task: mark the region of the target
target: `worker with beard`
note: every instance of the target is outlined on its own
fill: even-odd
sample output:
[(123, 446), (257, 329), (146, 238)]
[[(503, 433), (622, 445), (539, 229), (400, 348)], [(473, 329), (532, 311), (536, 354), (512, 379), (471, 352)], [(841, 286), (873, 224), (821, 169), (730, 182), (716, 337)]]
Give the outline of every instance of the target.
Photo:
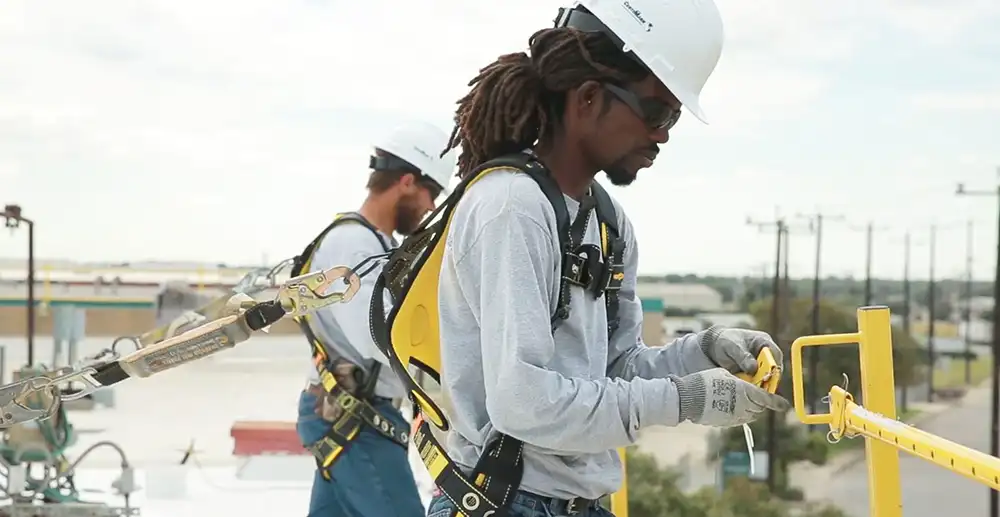
[[(641, 340), (643, 312), (637, 292), (638, 250), (634, 229), (621, 207), (594, 179), (603, 170), (612, 185), (629, 186), (652, 164), (684, 109), (704, 121), (698, 96), (720, 57), (723, 36), (721, 17), (712, 1), (633, 0), (621, 1), (583, 0), (561, 11), (555, 26), (535, 33), (529, 40), (529, 51), (505, 55), (481, 70), (456, 110), (457, 125), (448, 149), (462, 148), (458, 163), (464, 193), (454, 208), (445, 238), (437, 291), (440, 329), (441, 385), (453, 409), (445, 448), (466, 481), (439, 474), (439, 491), (429, 506), (428, 516), (478, 515), (607, 517), (599, 499), (622, 487), (622, 462), (616, 449), (634, 444), (641, 429), (685, 422), (726, 428), (752, 422), (771, 410), (788, 410), (788, 401), (736, 376), (757, 372), (756, 356), (767, 347), (780, 365), (782, 354), (767, 333), (715, 326), (663, 346), (647, 347)], [(717, 251), (740, 260), (739, 252), (721, 245)], [(652, 192), (649, 202), (659, 202), (671, 192)]]
[[(387, 360), (373, 343), (369, 328), (369, 306), (377, 270), (361, 278), (361, 286), (352, 303), (332, 305), (298, 321), (312, 348), (314, 365), (299, 400), (297, 430), (303, 445), (316, 456), (317, 468), (310, 501), (309, 517), (388, 517), (421, 515), (424, 510), (408, 460), (408, 426), (398, 407), (406, 392), (390, 368), (381, 368)], [(352, 266), (373, 255), (380, 255), (397, 245), (392, 233), (408, 236), (417, 228), (422, 218), (435, 207), (435, 199), (443, 192), (455, 168), (454, 154), (440, 157), (449, 135), (431, 124), (415, 122), (397, 128), (375, 145), (367, 184), (368, 196), (356, 212), (341, 213), (296, 259), (293, 276), (343, 265)]]

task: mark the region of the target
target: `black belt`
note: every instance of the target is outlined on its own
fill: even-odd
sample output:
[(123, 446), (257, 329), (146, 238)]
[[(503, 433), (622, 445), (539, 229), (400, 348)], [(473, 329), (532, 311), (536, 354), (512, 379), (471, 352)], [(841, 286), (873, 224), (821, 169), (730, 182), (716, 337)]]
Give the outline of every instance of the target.
[(521, 491), (521, 493), (540, 503), (550, 510), (551, 514), (569, 516), (578, 515), (587, 510), (598, 507), (600, 503), (599, 499), (587, 499), (583, 498), (563, 499), (541, 496), (525, 491)]

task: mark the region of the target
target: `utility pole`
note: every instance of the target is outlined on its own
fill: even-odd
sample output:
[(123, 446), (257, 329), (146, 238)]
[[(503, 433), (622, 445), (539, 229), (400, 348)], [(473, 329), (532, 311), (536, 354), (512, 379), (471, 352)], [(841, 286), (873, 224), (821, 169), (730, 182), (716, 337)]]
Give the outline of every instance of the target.
[[(907, 230), (905, 237), (903, 284), (904, 297), (903, 308), (903, 331), (909, 336), (911, 336), (911, 295), (910, 272), (911, 242), (911, 234)], [(901, 409), (903, 412), (907, 411), (908, 401), (908, 382), (904, 382), (901, 392)]]
[(965, 328), (964, 344), (965, 346), (965, 383), (967, 386), (971, 385), (971, 360), (972, 356), (971, 345), (971, 309), (972, 287), (973, 280), (972, 276), (973, 256), (973, 235), (974, 225), (971, 219), (967, 222), (966, 249), (966, 271), (965, 294), (965, 312), (964, 316)]
[(864, 306), (870, 306), (872, 302), (872, 273), (873, 233), (873, 222), (868, 222), (866, 229), (866, 272), (865, 281), (864, 302)]
[(935, 369), (935, 327), (936, 313), (935, 309), (936, 301), (935, 265), (936, 249), (936, 237), (937, 227), (933, 223), (930, 228), (930, 259), (928, 289), (928, 335), (927, 348), (929, 369), (928, 382), (928, 402), (933, 402), (935, 393), (934, 381), (933, 376)]
[[(820, 324), (821, 280), (822, 233), (823, 214), (817, 214), (815, 221), (816, 244), (814, 266), (814, 274), (812, 290), (811, 331), (813, 335), (820, 335)], [(809, 407), (814, 410), (814, 402), (812, 397), (809, 402)], [(816, 347), (812, 347), (814, 352), (819, 349)], [(812, 353), (811, 356), (815, 357), (818, 354)]]
[(22, 208), (18, 205), (6, 205), (0, 216), (4, 217), (6, 227), (12, 230), (18, 228), (22, 222), (27, 226), (28, 247), (27, 270), (27, 290), (26, 305), (27, 323), (26, 327), (27, 349), (27, 366), (34, 366), (34, 359), (35, 311), (35, 298), (34, 294), (35, 280), (34, 235), (34, 222), (22, 216)]
[[(775, 268), (772, 303), (771, 325), (774, 339), (778, 339), (778, 329), (782, 326), (781, 315), (781, 263), (787, 237), (787, 231), (783, 220), (779, 219), (777, 222)], [(776, 488), (777, 445), (777, 419), (775, 411), (769, 411), (767, 416), (768, 428), (767, 434), (768, 438), (768, 463), (767, 486), (773, 494)], [(787, 262), (787, 254), (783, 257)]]
[[(993, 301), (992, 350), (991, 399), (990, 434), (990, 455), (995, 456), (1000, 455), (1000, 415), (1000, 364), (997, 359), (1000, 354), (1000, 202), (998, 202), (997, 251), (995, 268)], [(992, 191), (967, 191), (962, 183), (957, 185), (956, 195), (996, 196), (1000, 201), (1000, 184)], [(989, 496), (989, 517), (1000, 517), (1000, 499), (997, 491), (988, 488)], [(997, 171), (1000, 177), (1000, 166)]]
[[(822, 334), (821, 323), (821, 272), (822, 238), (823, 223), (825, 219), (832, 221), (843, 221), (844, 217), (840, 215), (827, 215), (818, 212), (811, 215), (797, 215), (798, 218), (806, 217), (810, 219), (810, 229), (816, 234), (814, 272), (812, 290), (811, 323), (811, 334), (816, 335)], [(806, 387), (807, 399), (807, 405), (811, 413), (819, 412), (816, 406), (818, 399), (818, 373), (822, 347), (808, 347), (803, 351), (807, 354), (808, 362), (809, 380)], [(818, 432), (822, 429), (816, 425), (809, 428)]]
[(768, 269), (769, 264), (764, 264), (761, 269), (760, 292), (760, 300), (766, 299), (767, 289), (767, 281), (769, 280)]
[[(758, 226), (757, 228), (776, 227), (776, 237), (775, 266), (773, 280), (772, 302), (770, 318), (770, 327), (773, 339), (777, 340), (778, 329), (782, 326), (781, 313), (782, 269), (782, 259), (787, 260), (786, 250), (787, 228), (785, 221), (780, 218), (773, 222), (756, 222), (747, 217), (747, 224)], [(766, 416), (767, 422), (767, 435), (768, 463), (767, 486), (772, 492), (776, 489), (777, 443), (777, 416), (775, 411), (768, 411)]]
[(791, 341), (790, 332), (791, 328), (790, 315), (790, 304), (792, 296), (790, 285), (789, 267), (790, 233), (787, 224), (784, 229), (783, 248), (783, 276), (782, 280), (781, 309), (782, 314), (781, 318), (782, 324), (781, 330), (775, 338), (782, 340), (783, 344)]
[(873, 254), (873, 240), (874, 232), (887, 229), (885, 226), (875, 226), (873, 222), (869, 221), (864, 227), (849, 225), (850, 229), (857, 231), (864, 231), (866, 236), (865, 259), (865, 277), (863, 306), (871, 306), (873, 302), (873, 280), (872, 276)]

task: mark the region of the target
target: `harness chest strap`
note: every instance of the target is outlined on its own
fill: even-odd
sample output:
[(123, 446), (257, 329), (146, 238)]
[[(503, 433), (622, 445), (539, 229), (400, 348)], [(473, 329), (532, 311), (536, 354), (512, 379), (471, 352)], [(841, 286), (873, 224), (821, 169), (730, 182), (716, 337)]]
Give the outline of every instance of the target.
[[(311, 346), (314, 364), (318, 372), (322, 387), (337, 407), (336, 417), (331, 423), (330, 429), (321, 439), (307, 447), (314, 456), (323, 478), (330, 481), (329, 469), (361, 431), (363, 425), (368, 425), (386, 438), (405, 448), (410, 443), (406, 428), (400, 428), (379, 414), (368, 401), (374, 391), (374, 387), (382, 364), (375, 362), (367, 376), (355, 365), (351, 364), (352, 381), (359, 387), (353, 394), (338, 381), (334, 371), (334, 364), (339, 361), (350, 362), (345, 359), (329, 355), (326, 348), (310, 327), (308, 316), (294, 318)], [(353, 222), (361, 224), (371, 231), (379, 241), (385, 252), (389, 249), (375, 227), (358, 213), (340, 213), (304, 250), (295, 260), (291, 274), (295, 276), (308, 270), (316, 250), (326, 235), (339, 224)]]
[[(425, 416), (441, 429), (447, 431), (449, 426), (443, 412), (407, 370), (407, 364), (415, 365), (439, 382), (440, 362), (436, 321), (436, 279), (451, 216), (457, 201), (469, 186), (492, 171), (505, 168), (518, 168), (535, 180), (555, 210), (559, 229), (562, 266), (558, 301), (553, 320), (553, 329), (569, 316), (570, 285), (579, 285), (596, 297), (604, 295), (607, 311), (609, 337), (618, 327), (618, 292), (624, 278), (623, 256), (625, 243), (619, 236), (616, 211), (609, 195), (595, 182), (590, 195), (585, 197), (575, 221), (571, 225), (562, 192), (543, 166), (528, 153), (490, 161), (468, 176), (411, 237), (406, 239), (390, 259), (376, 283), (375, 293), (389, 288), (397, 302), (386, 320), (375, 316), (385, 314), (381, 295), (372, 296), (371, 312), (372, 334), (376, 343), (389, 359), (393, 370), (407, 386), (415, 406), (421, 408), (421, 418), (414, 423), (412, 440), (439, 490), (460, 509), (458, 515), (468, 517), (504, 517), (511, 497), (519, 487), (523, 470), (522, 453), (523, 443), (504, 434), (487, 444), (470, 477), (465, 475), (433, 435)], [(596, 209), (602, 246), (582, 245), (591, 209)], [(407, 300), (410, 290), (427, 299)], [(434, 277), (422, 277), (421, 272), (424, 265)], [(420, 317), (430, 321), (421, 322), (404, 320)], [(439, 211), (442, 217), (433, 223)]]

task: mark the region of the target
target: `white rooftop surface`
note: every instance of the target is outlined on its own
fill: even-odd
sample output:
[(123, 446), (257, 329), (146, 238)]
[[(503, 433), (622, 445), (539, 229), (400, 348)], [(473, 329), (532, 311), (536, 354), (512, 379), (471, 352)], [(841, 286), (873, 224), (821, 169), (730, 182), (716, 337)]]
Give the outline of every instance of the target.
[[(254, 459), (244, 472), (251, 478), (268, 473), (274, 481), (239, 481), (234, 478), (239, 460), (232, 455), (231, 425), (238, 420), (265, 420), (295, 422), (298, 398), (311, 365), (308, 345), (303, 337), (261, 335), (228, 350), (145, 379), (129, 379), (110, 389), (116, 402), (113, 410), (99, 406), (93, 411), (71, 411), (69, 416), (79, 435), (77, 444), (67, 451), (71, 461), (92, 444), (107, 439), (119, 444), (139, 471), (139, 484), (145, 488), (132, 499), (145, 515), (216, 516), (251, 508), (258, 515), (307, 515), (314, 464), (308, 455), (290, 459)], [(685, 424), (677, 427), (644, 429), (639, 444), (642, 450), (653, 454), (663, 464), (675, 464), (687, 455), (695, 471), (687, 473), (700, 485), (713, 483), (715, 471), (701, 466), (707, 450), (707, 428)], [(78, 485), (108, 490), (120, 461), (111, 449), (101, 448), (86, 457), (76, 478)], [(162, 482), (165, 470), (178, 463), (192, 440), (195, 444), (195, 457), (202, 468), (190, 467), (183, 499), (147, 498), (149, 491), (156, 492), (158, 486), (169, 492), (169, 480)], [(18, 336), (0, 336), (0, 345), (5, 351), (7, 381), (11, 370), (26, 363), (25, 338)], [(433, 485), (416, 452), (410, 449), (410, 462), (426, 502)], [(88, 338), (79, 345), (79, 356), (91, 355), (110, 345), (112, 338)], [(52, 363), (52, 338), (37, 337), (35, 363)], [(148, 482), (142, 478), (147, 470), (151, 475)]]
[[(254, 470), (257, 475), (275, 475), (275, 480), (248, 480), (235, 478), (236, 467), (168, 467), (151, 465), (146, 469), (137, 469), (136, 482), (140, 490), (130, 497), (130, 505), (138, 508), (143, 517), (176, 517), (182, 515), (193, 517), (216, 517), (222, 515), (308, 515), (313, 463), (309, 458), (296, 458), (297, 466), (290, 461), (260, 459), (261, 464), (248, 466), (245, 471)], [(112, 492), (110, 486), (120, 473), (118, 469), (81, 469), (76, 476), (76, 483), (82, 500), (89, 502), (102, 502), (118, 507), (123, 506), (123, 499)], [(430, 496), (430, 481), (425, 475), (417, 480), (426, 506)], [(279, 474), (274, 467), (285, 462)], [(297, 476), (298, 480), (291, 479), (288, 475)]]
[[(137, 481), (142, 489), (131, 498), (145, 516), (213, 516), (250, 512), (255, 515), (307, 515), (314, 464), (310, 456), (253, 459), (243, 472), (249, 477), (270, 476), (270, 481), (236, 480), (237, 459), (232, 455), (233, 443), (229, 430), (236, 420), (260, 420), (295, 421), (298, 396), (303, 386), (307, 369), (311, 367), (305, 339), (295, 336), (262, 336), (210, 357), (145, 379), (128, 379), (114, 388), (115, 408), (98, 407), (92, 411), (72, 411), (68, 414), (78, 433), (78, 442), (66, 452), (72, 461), (91, 444), (108, 439), (119, 444), (137, 469)], [(121, 505), (121, 497), (111, 496), (110, 484), (118, 474), (119, 458), (110, 448), (95, 449), (81, 465), (76, 478), (78, 488), (93, 488), (108, 492), (108, 496), (83, 492), (84, 499)], [(25, 338), (0, 336), (0, 345), (6, 345), (7, 380), (11, 369), (26, 363)], [(198, 466), (188, 463), (184, 488), (176, 488), (176, 465), (193, 439)], [(410, 458), (426, 501), (432, 485), (414, 450)], [(52, 339), (36, 337), (36, 362), (51, 363)], [(111, 339), (89, 338), (80, 347), (81, 355), (93, 354), (110, 343)]]

